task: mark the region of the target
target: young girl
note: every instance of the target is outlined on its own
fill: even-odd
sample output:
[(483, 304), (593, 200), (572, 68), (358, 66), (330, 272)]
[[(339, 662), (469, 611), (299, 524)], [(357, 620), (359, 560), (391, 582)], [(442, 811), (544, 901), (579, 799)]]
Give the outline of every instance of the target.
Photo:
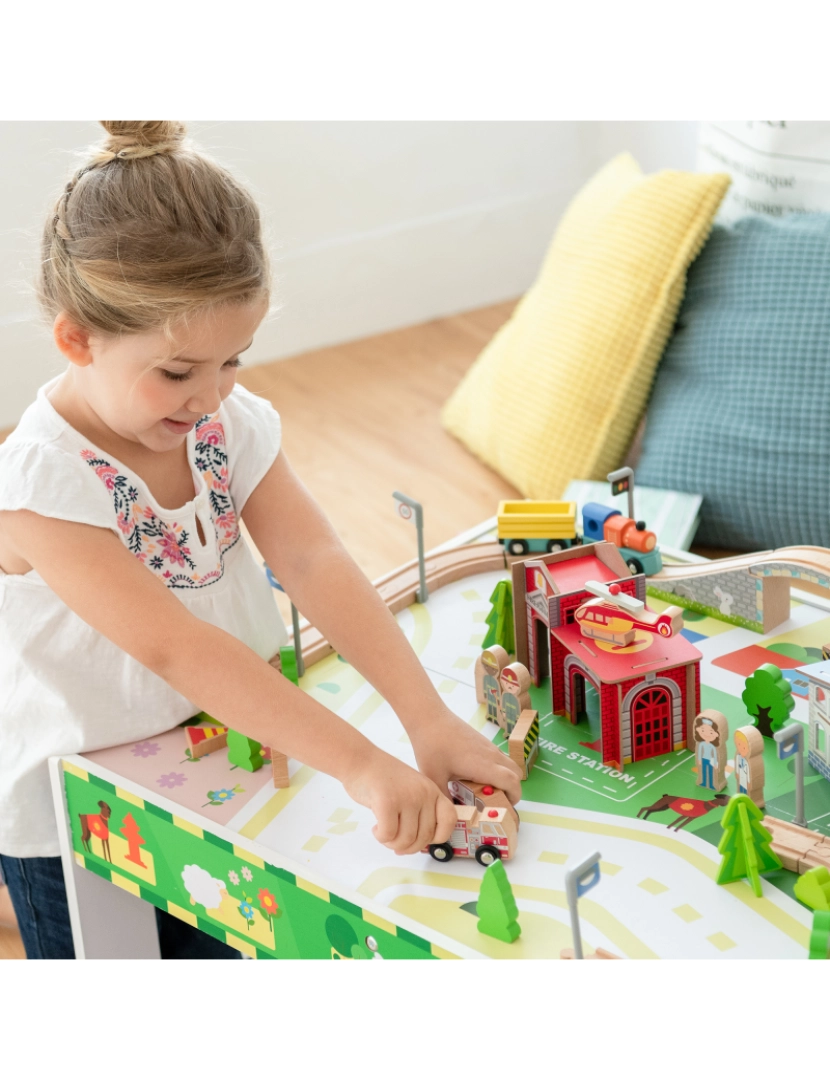
[[(502, 787), (514, 803), (520, 797), (519, 770), (508, 758), (446, 708), (385, 605), (349, 556), (281, 451), (279, 416), (269, 404), (235, 385), (235, 372), (269, 306), (269, 272), (253, 198), (223, 168), (187, 145), (179, 122), (102, 122), (110, 136), (69, 181), (44, 229), (38, 295), (68, 369), (43, 387), (0, 452), (0, 857), (29, 957), (73, 956), (47, 765), (49, 755), (80, 753), (160, 734), (203, 709), (223, 723), (339, 779), (351, 797), (375, 814), (374, 836), (400, 855), (449, 838), (456, 816), (446, 794), (449, 779), (465, 778)], [(387, 755), (279, 674), (268, 662), (288, 638), (266, 579), (240, 534), (240, 520), (298, 608), (392, 705), (408, 733), (420, 772)], [(162, 924), (162, 955), (218, 955), (210, 938), (180, 942), (189, 926)]]

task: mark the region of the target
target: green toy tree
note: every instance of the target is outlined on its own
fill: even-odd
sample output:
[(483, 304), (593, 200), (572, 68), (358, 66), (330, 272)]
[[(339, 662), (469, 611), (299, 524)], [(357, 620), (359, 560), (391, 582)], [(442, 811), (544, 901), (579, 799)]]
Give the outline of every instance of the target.
[(229, 728), (227, 737), (228, 759), (231, 764), (253, 773), (263, 766), (264, 760), (261, 752), (262, 744), (255, 740), (251, 739)]
[(746, 681), (742, 699), (757, 728), (765, 738), (773, 738), (775, 732), (781, 729), (787, 722), (794, 707), (794, 700), (790, 690), (790, 685), (778, 667), (772, 664), (763, 664)]
[(489, 648), (495, 645), (500, 645), (510, 654), (515, 654), (512, 590), (512, 584), (510, 580), (503, 580), (497, 584), (490, 598), (490, 602), (493, 606), (486, 620), (489, 629), (482, 644), (482, 648)]
[(772, 836), (762, 823), (763, 813), (747, 795), (738, 795), (731, 798), (722, 819), (723, 834), (717, 850), (723, 857), (716, 879), (718, 884), (726, 884), (748, 877), (757, 898), (762, 896), (761, 873), (781, 868), (782, 863), (770, 846)]
[(809, 959), (830, 959), (830, 912), (819, 911), (814, 914), (811, 936), (809, 942)]
[(815, 911), (830, 912), (830, 870), (825, 866), (817, 866), (803, 873), (797, 880), (794, 889), (795, 897), (804, 904)]
[(297, 660), (295, 650), (293, 646), (282, 646), (279, 651), (280, 655), (281, 673), (295, 685), (299, 685), (299, 680)]
[(479, 919), (477, 926), (479, 932), (510, 944), (520, 936), (521, 929), (517, 921), (518, 910), (502, 860), (498, 859), (486, 869), (482, 882), (477, 905), (477, 912)]

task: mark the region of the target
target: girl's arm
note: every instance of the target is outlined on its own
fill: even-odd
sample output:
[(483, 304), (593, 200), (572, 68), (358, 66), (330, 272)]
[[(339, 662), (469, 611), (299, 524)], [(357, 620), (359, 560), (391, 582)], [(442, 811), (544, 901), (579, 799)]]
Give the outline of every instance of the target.
[(243, 508), (242, 517), (264, 559), (299, 610), (393, 707), (410, 737), (419, 767), (444, 792), (450, 779), (457, 778), (496, 785), (515, 803), (521, 798), (520, 769), (508, 757), (446, 707), (388, 608), (340, 542), (330, 523), (294, 472), (282, 450)]
[[(432, 781), (376, 747), (357, 731), (300, 690), (240, 641), (192, 615), (159, 579), (146, 569), (111, 531), (46, 517), (23, 510), (0, 513), (0, 525), (7, 547), (39, 573), (46, 583), (79, 617), (219, 721), (339, 779), (354, 800), (370, 808), (378, 819), (373, 831), (378, 840), (402, 855), (448, 839), (457, 819), (451, 803)], [(118, 742), (118, 728), (113, 724), (113, 743)]]

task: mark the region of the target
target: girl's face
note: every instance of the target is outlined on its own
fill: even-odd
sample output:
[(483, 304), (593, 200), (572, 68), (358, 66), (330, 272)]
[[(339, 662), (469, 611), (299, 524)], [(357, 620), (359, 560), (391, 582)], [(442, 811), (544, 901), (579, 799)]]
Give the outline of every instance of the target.
[(193, 315), (173, 332), (172, 341), (159, 330), (119, 337), (89, 335), (86, 362), (77, 364), (76, 383), (88, 407), (111, 432), (128, 441), (158, 452), (171, 451), (184, 442), (187, 434), (203, 415), (214, 413), (233, 388), (241, 354), (252, 344), (252, 338), (267, 310), (267, 300), (244, 305), (231, 305)]
[(717, 732), (713, 725), (703, 723), (697, 727), (697, 733), (700, 740), (709, 743), (714, 742), (717, 738)]

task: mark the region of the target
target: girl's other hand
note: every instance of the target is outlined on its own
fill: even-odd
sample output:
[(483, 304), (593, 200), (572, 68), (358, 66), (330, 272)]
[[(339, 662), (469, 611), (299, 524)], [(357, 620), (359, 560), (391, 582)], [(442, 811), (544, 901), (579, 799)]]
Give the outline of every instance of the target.
[(522, 771), (508, 756), (448, 709), (444, 708), (439, 714), (420, 718), (415, 730), (409, 729), (410, 738), (420, 771), (434, 781), (439, 790), (446, 792), (450, 780), (457, 779), (492, 785), (504, 791), (511, 803), (516, 804), (521, 798)]
[(449, 839), (457, 821), (455, 807), (432, 780), (382, 751), (374, 749), (351, 776), (341, 778), (348, 793), (357, 802), (371, 809), (378, 821), (372, 831), (378, 841), (399, 855), (414, 854), (434, 843), (443, 843)]

